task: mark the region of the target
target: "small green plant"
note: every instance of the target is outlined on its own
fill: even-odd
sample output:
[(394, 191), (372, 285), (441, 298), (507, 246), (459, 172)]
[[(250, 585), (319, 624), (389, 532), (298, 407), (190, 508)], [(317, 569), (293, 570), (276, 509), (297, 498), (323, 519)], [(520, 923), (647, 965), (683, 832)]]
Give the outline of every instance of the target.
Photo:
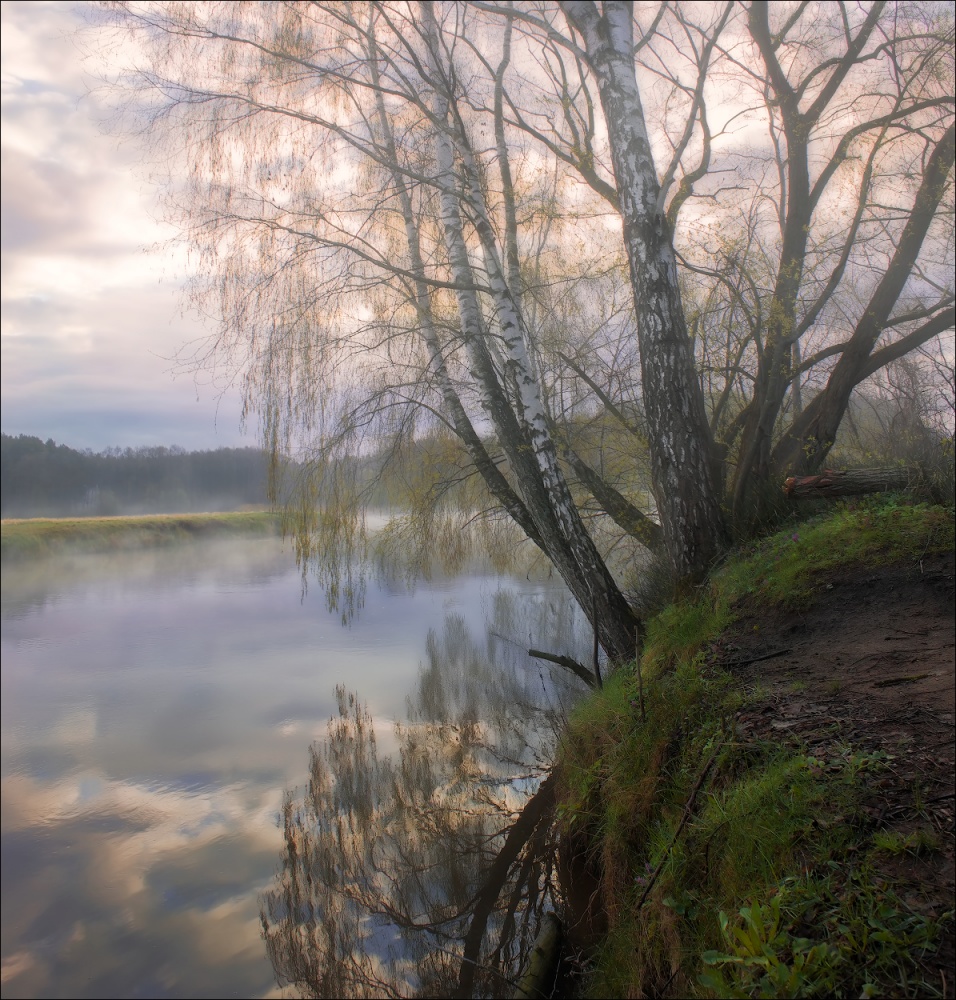
[(762, 905), (756, 903), (739, 909), (739, 921), (731, 922), (725, 912), (718, 914), (721, 932), (727, 947), (725, 951), (706, 951), (703, 956), (704, 963), (712, 968), (700, 976), (700, 983), (722, 997), (758, 997), (762, 998), (795, 997), (807, 995), (826, 968), (833, 951), (830, 945), (792, 936), (783, 922), (781, 899), (778, 894)]
[(919, 855), (940, 849), (940, 840), (935, 831), (922, 827), (917, 830), (909, 833), (904, 833), (889, 831), (879, 831), (874, 834), (872, 839), (874, 851), (893, 856), (899, 856), (905, 854)]
[[(718, 915), (724, 949), (705, 951), (701, 958), (707, 969), (699, 976), (699, 983), (720, 997), (792, 998), (818, 996), (883, 996), (908, 983), (907, 995), (932, 995), (930, 984), (923, 982), (919, 959), (933, 949), (942, 924), (953, 920), (950, 912), (937, 921), (912, 912), (865, 867), (851, 871), (831, 862), (829, 874), (785, 879), (767, 903), (741, 907), (734, 921), (723, 911)], [(813, 934), (812, 938), (801, 936), (800, 929)]]

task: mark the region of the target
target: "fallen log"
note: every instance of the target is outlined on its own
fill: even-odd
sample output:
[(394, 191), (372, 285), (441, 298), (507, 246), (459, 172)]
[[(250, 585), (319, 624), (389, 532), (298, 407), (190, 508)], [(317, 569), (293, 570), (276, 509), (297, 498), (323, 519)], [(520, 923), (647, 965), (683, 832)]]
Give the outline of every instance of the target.
[(783, 490), (788, 496), (794, 498), (811, 497), (823, 498), (862, 495), (875, 492), (900, 490), (913, 487), (922, 481), (921, 470), (914, 468), (825, 470), (821, 474), (810, 476), (789, 477), (784, 481)]

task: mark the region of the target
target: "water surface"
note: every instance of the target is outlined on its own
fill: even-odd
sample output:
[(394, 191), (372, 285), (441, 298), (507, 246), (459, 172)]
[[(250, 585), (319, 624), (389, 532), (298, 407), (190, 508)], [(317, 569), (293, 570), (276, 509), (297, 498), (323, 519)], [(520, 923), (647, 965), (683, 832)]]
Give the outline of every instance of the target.
[[(576, 631), (563, 586), (555, 579), (507, 579), (482, 569), (417, 585), (370, 583), (362, 614), (347, 628), (314, 588), (303, 596), (298, 571), (277, 540), (205, 543), (173, 550), (115, 557), (81, 556), (5, 569), (2, 584), (3, 995), (9, 997), (232, 997), (279, 995), (261, 935), (259, 906), (274, 880), (282, 849), (281, 814), (284, 792), (306, 781), (309, 744), (325, 736), (328, 719), (336, 712), (335, 687), (342, 684), (360, 695), (372, 717), (381, 748), (393, 746), (392, 722), (405, 717), (407, 698), (435, 698), (435, 676), (421, 689), (419, 672), (435, 675), (435, 636), (462, 635), (487, 658), (532, 645), (567, 653), (567, 630)], [(527, 661), (532, 679), (540, 674), (540, 663)]]

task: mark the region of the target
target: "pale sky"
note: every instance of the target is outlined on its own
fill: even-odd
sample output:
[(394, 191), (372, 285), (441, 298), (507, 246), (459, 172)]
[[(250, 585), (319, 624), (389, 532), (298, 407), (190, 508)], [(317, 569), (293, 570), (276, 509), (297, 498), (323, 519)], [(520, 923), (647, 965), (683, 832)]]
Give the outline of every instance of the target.
[(106, 114), (102, 99), (88, 93), (97, 83), (87, 72), (72, 33), (83, 23), (78, 4), (67, 2), (4, 2), (2, 11), (2, 430), (9, 434), (31, 434), (77, 448), (177, 444), (192, 450), (256, 443), (256, 426), (240, 431), (240, 398), (223, 371), (217, 386), (207, 375), (172, 374), (177, 352), (213, 331), (183, 312), (179, 286), (184, 274), (174, 255), (146, 249), (169, 238), (172, 231), (161, 223), (137, 144), (102, 133), (98, 123)]

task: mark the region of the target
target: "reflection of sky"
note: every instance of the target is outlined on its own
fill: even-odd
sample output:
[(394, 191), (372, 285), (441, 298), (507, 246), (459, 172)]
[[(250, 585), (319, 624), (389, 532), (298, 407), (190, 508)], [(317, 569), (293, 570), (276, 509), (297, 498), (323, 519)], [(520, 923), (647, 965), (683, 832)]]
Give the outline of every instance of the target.
[[(91, 570), (81, 558), (62, 572), (52, 563), (4, 575), (2, 648), (4, 996), (159, 996), (263, 995), (271, 989), (272, 973), (259, 937), (257, 895), (270, 884), (282, 847), (276, 820), (284, 788), (304, 783), (309, 741), (325, 734), (337, 682), (359, 692), (380, 724), (386, 747), (391, 744), (389, 720), (401, 717), (425, 656), (426, 633), (453, 611), (479, 637), (499, 579), (479, 575), (390, 590), (370, 585), (365, 609), (353, 626), (344, 629), (316, 590), (301, 598), (299, 574), (273, 542), (253, 542), (245, 550), (214, 544), (139, 562), (130, 554)], [(513, 585), (530, 593), (558, 587), (524, 582)]]

